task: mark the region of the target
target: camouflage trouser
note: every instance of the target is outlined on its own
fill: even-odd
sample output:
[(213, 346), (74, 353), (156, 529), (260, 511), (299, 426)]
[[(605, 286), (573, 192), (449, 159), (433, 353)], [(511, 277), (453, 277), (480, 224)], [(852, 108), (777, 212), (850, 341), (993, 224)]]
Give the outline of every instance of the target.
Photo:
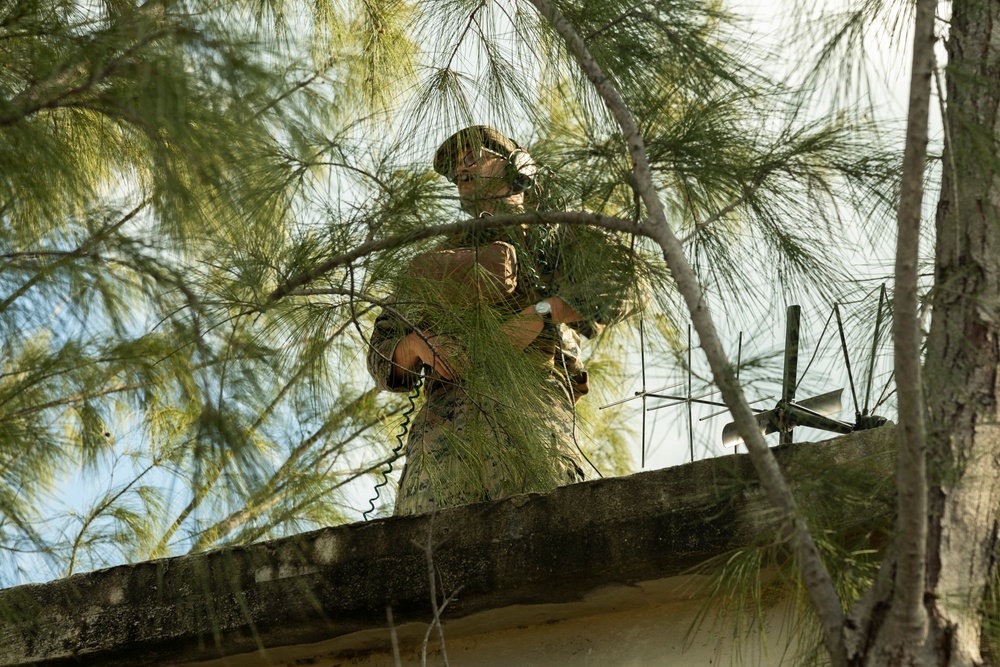
[(426, 403), (413, 420), (405, 450), (406, 462), (401, 476), (394, 515), (412, 515), (459, 505), (497, 499), (521, 493), (550, 490), (558, 485), (582, 481), (584, 476), (574, 440), (574, 410), (564, 386), (555, 375), (547, 383), (545, 399), (548, 404), (531, 422), (536, 424), (538, 437), (543, 441), (536, 449), (536, 470), (525, 474), (524, 465), (531, 465), (531, 459), (521, 458), (514, 462), (524, 447), (511, 441), (508, 430), (496, 422), (503, 419), (502, 409), (494, 410), (472, 396), (461, 386), (434, 383), (428, 389)]

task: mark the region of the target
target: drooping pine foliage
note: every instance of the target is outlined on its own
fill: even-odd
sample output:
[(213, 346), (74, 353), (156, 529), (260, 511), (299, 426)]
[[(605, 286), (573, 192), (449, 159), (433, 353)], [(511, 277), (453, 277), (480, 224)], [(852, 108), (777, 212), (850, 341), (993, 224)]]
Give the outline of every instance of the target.
[[(393, 444), (404, 399), (374, 394), (362, 362), (373, 315), (399, 288), (408, 259), (442, 240), (422, 230), (463, 220), (453, 188), (429, 169), (435, 145), (466, 124), (490, 123), (520, 141), (543, 167), (538, 190), (529, 194), (531, 211), (583, 211), (642, 224), (626, 145), (602, 105), (552, 32), (526, 3), (457, 0), (322, 2), (87, 2), (19, 0), (0, 7), (0, 330), (3, 351), (0, 379), (0, 584), (18, 580), (17, 570), (49, 563), (51, 574), (265, 538), (358, 516)], [(737, 24), (719, 4), (698, 0), (561, 3), (642, 124), (658, 190), (710, 294), (737, 304), (757, 300), (762, 289), (805, 287), (830, 295), (838, 268), (827, 249), (851, 205), (871, 210), (889, 203), (894, 162), (873, 150), (862, 124), (805, 121), (792, 94), (753, 67)], [(643, 309), (679, 329), (683, 320), (669, 274), (649, 243), (606, 230), (581, 231), (578, 262), (621, 287), (631, 314)], [(462, 314), (440, 309), (440, 298), (418, 295), (476, 355), (482, 394), (525, 405), (531, 402), (529, 375), (496, 340), (495, 313)], [(630, 469), (621, 431), (590, 405), (580, 409), (581, 445), (606, 473)], [(622, 350), (611, 343), (596, 346), (592, 368), (613, 378)], [(508, 410), (509, 428), (530, 435), (533, 425)], [(467, 442), (471, 455), (490, 444), (487, 436)], [(523, 474), (537, 463), (527, 451)]]

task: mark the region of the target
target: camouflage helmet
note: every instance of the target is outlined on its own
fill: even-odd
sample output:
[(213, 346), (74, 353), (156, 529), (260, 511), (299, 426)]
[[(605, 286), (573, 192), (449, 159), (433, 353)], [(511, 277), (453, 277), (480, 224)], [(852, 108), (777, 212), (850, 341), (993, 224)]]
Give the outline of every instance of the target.
[(516, 142), (492, 127), (484, 125), (477, 125), (463, 129), (446, 139), (436, 151), (433, 164), (435, 171), (450, 180), (454, 180), (458, 161), (461, 156), (458, 152), (474, 148), (486, 148), (496, 152), (507, 158), (517, 150), (523, 150)]

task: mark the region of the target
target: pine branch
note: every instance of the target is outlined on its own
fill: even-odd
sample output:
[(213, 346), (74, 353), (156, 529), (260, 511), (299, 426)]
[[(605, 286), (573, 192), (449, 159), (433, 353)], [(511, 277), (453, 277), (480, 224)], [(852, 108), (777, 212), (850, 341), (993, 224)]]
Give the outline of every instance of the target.
[(924, 171), (928, 138), (928, 124), (935, 43), (934, 20), (936, 4), (935, 0), (917, 0), (916, 7), (908, 115), (899, 206), (893, 312), (894, 366), (897, 382), (899, 424), (897, 431), (897, 530), (898, 561), (895, 576), (895, 599), (891, 609), (892, 618), (901, 626), (900, 644), (919, 644), (925, 637), (928, 621), (923, 600), (927, 559), (927, 489), (925, 415), (926, 408), (921, 375), (921, 335), (919, 324), (918, 266)]
[(0, 421), (31, 414), (51, 408), (70, 405), (102, 396), (150, 387), (152, 382), (142, 382), (105, 388), (105, 389), (50, 401), (4, 414), (0, 417)]
[[(286, 497), (290, 490), (280, 491), (281, 486), (294, 470), (295, 465), (313, 444), (339, 424), (342, 420), (331, 420), (296, 446), (280, 467), (254, 495), (244, 508), (240, 509), (201, 533), (191, 552), (204, 550), (224, 537), (241, 525), (265, 512)], [(380, 418), (364, 424), (335, 445), (333, 449), (338, 449), (374, 426), (384, 421)], [(378, 392), (378, 388), (372, 388), (357, 398), (344, 410), (345, 414)], [(358, 472), (354, 477), (366, 474), (386, 462), (381, 461), (373, 466)]]
[[(14, 96), (6, 105), (13, 111), (0, 117), (0, 127), (8, 126), (18, 122), (39, 111), (64, 105), (67, 98), (86, 92), (112, 75), (127, 60), (143, 49), (161, 38), (177, 34), (176, 28), (147, 32), (143, 38), (122, 51), (118, 56), (108, 61), (102, 69), (90, 69), (91, 63), (86, 62), (76, 63), (63, 68), (53, 75), (35, 83)], [(147, 2), (136, 10), (136, 17), (144, 22), (161, 20), (165, 14), (164, 6), (159, 2)]]
[[(331, 492), (336, 490), (362, 476), (376, 471), (387, 463), (392, 461), (395, 457), (389, 457), (376, 462), (361, 470), (355, 471), (349, 471), (350, 477), (329, 488), (324, 488), (315, 493), (300, 499), (296, 504), (276, 517), (266, 525), (240, 535), (238, 543), (248, 543), (256, 541), (271, 528), (291, 519), (299, 510), (321, 500), (325, 500)], [(229, 518), (238, 519), (226, 533), (227, 534), (240, 525), (253, 519), (261, 512), (269, 511), (274, 506), (287, 497), (287, 493), (282, 493), (281, 495), (267, 502), (262, 508), (258, 508), (258, 514), (249, 514), (243, 515), (237, 512)], [(216, 525), (226, 527), (225, 522)], [(215, 542), (207, 544), (206, 548)]]
[(154, 459), (152, 463), (116, 493), (107, 497), (89, 513), (79, 530), (73, 543), (66, 573), (67, 577), (73, 574), (77, 554), (86, 531), (93, 522), (144, 477), (149, 472), (159, 465), (159, 459)]
[(260, 117), (289, 97), (298, 91), (312, 84), (315, 80), (321, 76), (321, 72), (315, 72), (311, 77), (298, 82), (283, 93), (271, 100), (263, 107), (254, 114), (255, 119)]
[(473, 10), (470, 14), (469, 18), (462, 32), (459, 36), (446, 64), (444, 69), (450, 71), (454, 59), (461, 45), (472, 26), (475, 23), (477, 14), (486, 6), (486, 3), (481, 1)]
[(32, 287), (57, 268), (66, 264), (75, 259), (85, 257), (91, 254), (91, 249), (98, 245), (111, 234), (133, 218), (150, 203), (151, 199), (146, 199), (122, 218), (114, 223), (103, 229), (72, 251), (68, 252), (56, 262), (38, 272), (0, 303), (0, 313), (4, 312), (13, 302), (22, 296)]
[[(213, 469), (208, 475), (206, 480), (195, 489), (194, 495), (187, 505), (175, 518), (171, 525), (161, 538), (156, 548), (156, 553), (164, 553), (170, 540), (183, 523), (202, 503), (220, 477), (225, 467), (234, 454), (232, 448), (226, 448), (222, 455), (222, 459), (217, 462)], [(303, 365), (282, 387), (246, 432), (247, 437), (256, 432), (277, 407), (282, 400), (307, 370), (307, 366)], [(328, 340), (333, 340), (349, 326), (349, 322), (344, 324), (329, 336)], [(342, 412), (348, 412), (357, 404), (356, 400)]]
[(656, 192), (641, 133), (631, 112), (611, 81), (607, 78), (574, 28), (549, 0), (531, 0), (532, 4), (564, 40), (583, 71), (619, 124), (632, 158), (636, 187), (650, 217), (648, 235), (661, 247), (666, 262), (687, 305), (716, 382), (747, 446), (754, 466), (772, 504), (778, 511), (789, 534), (809, 596), (823, 627), (825, 644), (835, 667), (847, 665), (842, 629), (844, 618), (840, 602), (814, 541), (773, 455), (763, 438), (719, 338), (699, 284), (683, 252), (682, 246), (668, 225), (662, 203)]
[(700, 233), (744, 204), (748, 200), (753, 197), (763, 184), (770, 172), (770, 169), (757, 176), (749, 188), (741, 197), (714, 213), (703, 221), (696, 223), (695, 229), (681, 240), (681, 245), (686, 245), (697, 238)]
[(497, 215), (485, 218), (475, 218), (457, 222), (432, 226), (364, 243), (351, 250), (325, 261), (313, 268), (287, 279), (268, 295), (261, 307), (267, 307), (335, 269), (350, 265), (359, 259), (377, 252), (393, 249), (438, 236), (446, 236), (461, 232), (508, 227), (524, 224), (537, 225), (560, 223), (598, 227), (614, 231), (649, 236), (650, 232), (640, 224), (621, 218), (580, 211)]

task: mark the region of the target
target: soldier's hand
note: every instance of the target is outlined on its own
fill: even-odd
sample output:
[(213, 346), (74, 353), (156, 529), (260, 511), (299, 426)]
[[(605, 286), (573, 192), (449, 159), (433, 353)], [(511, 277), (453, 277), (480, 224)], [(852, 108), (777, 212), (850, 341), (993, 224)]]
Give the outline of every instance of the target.
[(435, 335), (424, 332), (411, 332), (400, 341), (396, 348), (393, 359), (396, 364), (405, 368), (413, 369), (419, 362), (425, 364), (444, 379), (451, 380), (458, 376), (467, 365), (467, 360), (461, 347), (451, 338), (445, 335)]

